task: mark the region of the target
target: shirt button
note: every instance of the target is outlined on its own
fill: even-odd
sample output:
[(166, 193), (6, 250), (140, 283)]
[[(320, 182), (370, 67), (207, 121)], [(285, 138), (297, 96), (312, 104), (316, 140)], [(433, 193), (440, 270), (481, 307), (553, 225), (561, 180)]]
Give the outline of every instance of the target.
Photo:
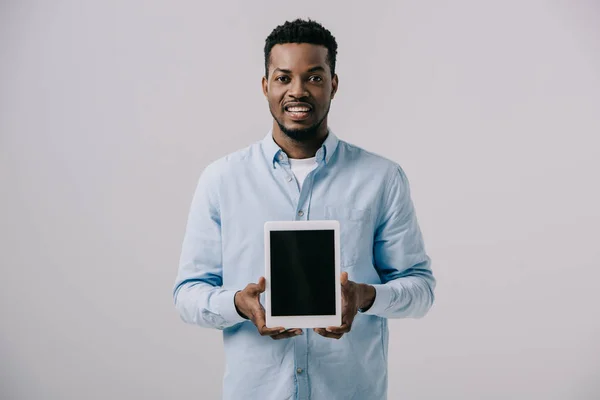
[(278, 157), (279, 160), (283, 160), (283, 155), (281, 154), (279, 154)]
[(292, 177), (291, 176), (287, 176), (286, 179), (287, 182), (291, 182), (292, 181)]
[(298, 216), (302, 217), (304, 214), (305, 213), (301, 210), (298, 212)]
[(297, 370), (296, 370), (298, 374), (300, 374), (304, 371), (303, 370), (302, 368), (297, 368)]

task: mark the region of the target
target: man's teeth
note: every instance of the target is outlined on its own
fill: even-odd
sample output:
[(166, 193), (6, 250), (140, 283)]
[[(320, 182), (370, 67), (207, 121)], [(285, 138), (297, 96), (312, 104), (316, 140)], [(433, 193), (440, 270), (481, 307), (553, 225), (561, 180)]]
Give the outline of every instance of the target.
[(306, 107), (289, 107), (286, 109), (290, 112), (306, 112), (310, 111), (310, 109)]

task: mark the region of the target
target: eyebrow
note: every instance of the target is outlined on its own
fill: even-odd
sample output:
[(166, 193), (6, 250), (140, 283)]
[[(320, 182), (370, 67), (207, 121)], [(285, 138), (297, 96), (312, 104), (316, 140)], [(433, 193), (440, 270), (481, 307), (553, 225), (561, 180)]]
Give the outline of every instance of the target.
[[(321, 71), (325, 71), (325, 68), (321, 66), (316, 66), (311, 68), (306, 72), (312, 73), (311, 72)], [(292, 72), (292, 71), (288, 69), (276, 68), (273, 72), (273, 73), (280, 72), (288, 74), (291, 74)]]

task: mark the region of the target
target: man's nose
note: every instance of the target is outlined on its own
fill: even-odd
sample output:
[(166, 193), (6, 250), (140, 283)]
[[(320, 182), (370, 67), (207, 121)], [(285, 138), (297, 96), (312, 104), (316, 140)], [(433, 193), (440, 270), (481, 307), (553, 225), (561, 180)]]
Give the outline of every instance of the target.
[(295, 79), (292, 83), (288, 93), (291, 97), (299, 98), (306, 97), (308, 96), (308, 92), (305, 85), (304, 81), (300, 79)]

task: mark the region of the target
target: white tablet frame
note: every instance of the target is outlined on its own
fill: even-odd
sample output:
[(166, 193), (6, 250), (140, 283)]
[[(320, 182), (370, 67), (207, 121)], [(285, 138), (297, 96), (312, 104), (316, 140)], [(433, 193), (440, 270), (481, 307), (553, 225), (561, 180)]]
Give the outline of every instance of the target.
[[(308, 221), (267, 221), (264, 226), (265, 262), (265, 274), (266, 284), (265, 299), (266, 327), (271, 328), (280, 326), (287, 329), (296, 328), (324, 328), (332, 326), (340, 326), (342, 318), (341, 311), (341, 285), (340, 281), (341, 267), (340, 259), (341, 255), (340, 248), (340, 223), (336, 220), (331, 220), (315, 221), (312, 220)], [(335, 303), (336, 315), (274, 316), (271, 315), (271, 288), (270, 269), (271, 265), (270, 250), (270, 231), (288, 231), (290, 230), (334, 230), (334, 254), (336, 283)]]

